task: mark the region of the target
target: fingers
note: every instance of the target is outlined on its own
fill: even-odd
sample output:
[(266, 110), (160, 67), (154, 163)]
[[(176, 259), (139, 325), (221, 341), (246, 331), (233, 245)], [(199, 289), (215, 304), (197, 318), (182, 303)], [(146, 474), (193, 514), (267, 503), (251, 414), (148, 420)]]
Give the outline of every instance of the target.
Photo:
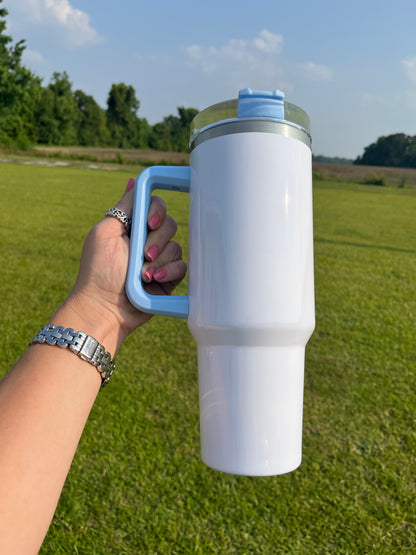
[[(156, 196), (152, 196), (149, 208), (147, 222), (147, 227), (151, 230), (157, 230), (162, 226), (166, 217), (167, 210), (165, 202), (160, 198)], [(128, 182), (125, 191), (122, 197), (114, 207), (126, 213), (129, 218), (131, 218), (133, 213), (134, 191), (136, 181), (134, 177), (131, 177)], [(160, 249), (162, 249), (165, 243), (165, 239), (170, 233), (162, 232), (156, 240), (156, 246)], [(123, 233), (127, 230), (123, 226), (122, 222), (120, 222), (120, 228)], [(167, 227), (171, 228), (171, 224)]]
[(181, 271), (182, 277), (176, 280), (172, 281), (153, 281), (150, 283), (145, 283), (144, 288), (149, 294), (154, 295), (170, 295), (174, 291), (177, 286), (182, 280), (186, 272), (186, 266), (184, 262), (180, 260), (182, 270)]
[[(119, 219), (120, 214), (111, 214), (116, 217), (105, 218), (98, 224), (109, 232), (113, 234), (124, 236), (125, 240), (128, 240), (130, 229), (130, 227), (127, 222), (124, 222)], [(114, 207), (125, 213), (127, 216), (127, 220), (132, 217), (133, 208), (134, 192), (135, 179), (131, 177), (128, 182), (124, 194)], [(110, 214), (106, 214), (107, 217)]]
[(131, 219), (133, 208), (134, 192), (135, 178), (131, 177), (128, 182), (126, 188), (125, 192), (123, 196), (120, 201), (114, 206), (127, 213)]
[(159, 255), (154, 261), (145, 262), (142, 271), (142, 277), (144, 281), (148, 283), (153, 280), (161, 283), (174, 282), (182, 280), (186, 273), (186, 265), (182, 258), (182, 250), (179, 244), (174, 241), (169, 241)]
[(177, 229), (177, 225), (175, 220), (170, 215), (166, 215), (159, 227), (153, 231), (149, 232), (145, 243), (144, 250), (145, 259), (151, 262), (155, 261), (170, 240), (175, 234)]
[[(142, 277), (144, 282), (154, 282), (154, 286), (161, 288), (163, 292), (169, 294), (186, 274), (186, 265), (182, 258), (182, 250), (179, 244), (172, 239), (177, 230), (177, 223), (167, 212), (167, 208), (164, 200), (156, 196), (152, 196), (147, 218), (148, 233), (144, 248), (145, 262), (142, 269)], [(133, 210), (135, 178), (131, 177), (128, 182), (125, 193), (115, 207), (123, 211), (131, 218)], [(119, 225), (122, 234), (126, 234), (126, 229), (123, 223), (115, 218), (109, 218), (114, 221), (111, 225)]]
[(149, 230), (156, 230), (160, 228), (164, 221), (167, 213), (167, 208), (164, 200), (156, 196), (152, 196), (151, 201), (149, 208), (148, 214), (147, 223)]
[(144, 249), (145, 262), (142, 269), (142, 277), (143, 281), (151, 285), (158, 286), (148, 291), (151, 294), (170, 294), (184, 277), (186, 273), (186, 265), (182, 258), (182, 248), (177, 242), (171, 240), (177, 231), (177, 223), (170, 215), (166, 214), (166, 206), (163, 200), (158, 197), (152, 197), (152, 202), (149, 209), (148, 220), (148, 226), (149, 230)]

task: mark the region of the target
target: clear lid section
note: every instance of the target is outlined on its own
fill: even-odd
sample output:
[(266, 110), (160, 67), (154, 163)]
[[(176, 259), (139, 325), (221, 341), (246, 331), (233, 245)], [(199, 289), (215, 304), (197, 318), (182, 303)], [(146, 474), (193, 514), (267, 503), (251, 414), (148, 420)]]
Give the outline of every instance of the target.
[[(190, 136), (191, 144), (195, 137), (200, 133), (207, 128), (223, 122), (234, 121), (240, 119), (256, 119), (281, 121), (302, 129), (310, 136), (311, 131), (310, 120), (308, 115), (299, 107), (283, 100), (283, 94), (278, 91), (271, 93), (264, 91), (252, 91), (249, 89), (245, 89), (240, 92), (239, 99), (230, 100), (213, 105), (205, 109), (195, 116), (191, 123)], [(241, 109), (241, 101), (258, 102), (263, 96), (270, 105), (270, 99), (275, 100), (279, 105), (279, 109), (275, 111), (275, 116), (261, 108), (254, 107), (254, 109)]]

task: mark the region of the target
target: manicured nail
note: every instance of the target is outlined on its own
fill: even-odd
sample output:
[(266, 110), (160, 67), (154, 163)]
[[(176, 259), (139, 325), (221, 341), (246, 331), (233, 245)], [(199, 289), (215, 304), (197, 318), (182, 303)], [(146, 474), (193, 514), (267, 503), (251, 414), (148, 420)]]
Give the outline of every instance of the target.
[(163, 268), (158, 270), (153, 274), (153, 279), (157, 281), (164, 279), (167, 275), (167, 271)]
[(149, 249), (146, 254), (146, 258), (150, 261), (154, 261), (157, 257), (159, 253), (159, 250), (157, 246), (156, 245), (152, 245)]
[(128, 192), (133, 188), (135, 183), (135, 179), (133, 177), (129, 179), (126, 189), (126, 192)]
[(144, 281), (149, 282), (152, 280), (155, 269), (153, 268), (148, 268), (146, 272), (145, 272), (143, 277)]
[(159, 215), (158, 214), (154, 214), (150, 219), (148, 225), (150, 229), (155, 229), (159, 223), (160, 219)]

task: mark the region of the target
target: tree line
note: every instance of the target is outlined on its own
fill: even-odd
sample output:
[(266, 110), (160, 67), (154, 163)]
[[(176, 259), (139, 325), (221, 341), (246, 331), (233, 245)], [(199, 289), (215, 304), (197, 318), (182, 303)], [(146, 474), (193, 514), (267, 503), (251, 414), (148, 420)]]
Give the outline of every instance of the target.
[(6, 34), (6, 22), (7, 10), (0, 7), (0, 144), (7, 146), (16, 145), (21, 148), (34, 144), (94, 146), (125, 148), (148, 148), (160, 150), (186, 152), (188, 148), (190, 122), (199, 111), (192, 108), (178, 107), (178, 114), (165, 117), (162, 122), (150, 125), (145, 118), (139, 118), (137, 114), (140, 104), (133, 87), (124, 83), (116, 83), (112, 85), (108, 94), (106, 108), (101, 108), (92, 96), (88, 95), (81, 90), (74, 90), (67, 72), (55, 72), (46, 86), (42, 85), (42, 79), (25, 67), (22, 62), (22, 57), (25, 47), (25, 41), (21, 40), (14, 44), (12, 37)]
[(410, 136), (403, 133), (399, 133), (386, 136), (381, 136), (376, 142), (371, 144), (364, 149), (364, 153), (355, 160), (353, 164), (382, 166), (401, 167), (416, 168), (416, 136)]

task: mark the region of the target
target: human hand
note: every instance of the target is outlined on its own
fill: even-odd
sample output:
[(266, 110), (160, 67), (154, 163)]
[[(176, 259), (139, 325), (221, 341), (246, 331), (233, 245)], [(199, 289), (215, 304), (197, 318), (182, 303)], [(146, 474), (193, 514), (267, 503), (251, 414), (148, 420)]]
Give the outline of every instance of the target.
[[(125, 285), (129, 255), (129, 238), (124, 224), (112, 217), (105, 217), (92, 228), (84, 243), (79, 273), (75, 286), (66, 302), (79, 312), (92, 313), (94, 318), (106, 321), (118, 331), (116, 347), (136, 328), (151, 318), (150, 314), (144, 313), (132, 306), (125, 293)], [(171, 240), (177, 229), (176, 221), (167, 214), (165, 203), (160, 197), (152, 197), (147, 220), (148, 234), (144, 250), (146, 260), (142, 272), (145, 290), (152, 295), (170, 294), (186, 274), (186, 266), (182, 258), (182, 249), (178, 243)], [(134, 196), (134, 178), (131, 178), (123, 196), (115, 206), (131, 216)]]

